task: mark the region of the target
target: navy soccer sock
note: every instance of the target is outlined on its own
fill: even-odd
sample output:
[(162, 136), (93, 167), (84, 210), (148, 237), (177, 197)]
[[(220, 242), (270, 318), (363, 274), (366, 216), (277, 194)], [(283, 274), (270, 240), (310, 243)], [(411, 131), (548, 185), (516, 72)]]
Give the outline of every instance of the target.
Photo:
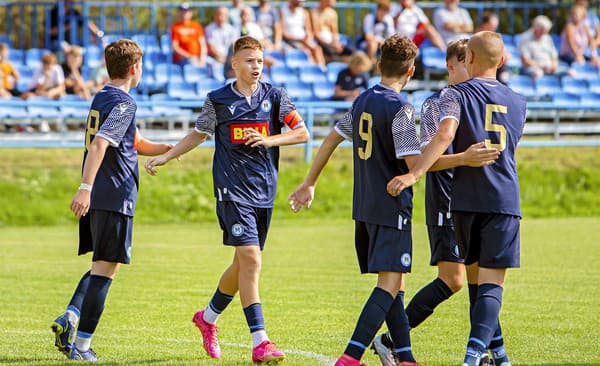
[(404, 292), (400, 291), (394, 300), (386, 316), (385, 320), (392, 339), (395, 353), (400, 361), (405, 361), (416, 362), (411, 351), (409, 319), (407, 317), (404, 307)]
[(415, 328), (431, 315), (439, 304), (449, 298), (453, 293), (446, 283), (438, 277), (416, 293), (406, 308), (406, 313), (408, 317), (410, 328)]
[(473, 308), (477, 300), (478, 288), (478, 284), (473, 284), (469, 283), (468, 285), (469, 297), (469, 301), (470, 305), (469, 310), (469, 317), (470, 321), (472, 320), (472, 316)]
[(383, 323), (392, 305), (394, 298), (387, 292), (381, 288), (375, 287), (364, 306), (358, 320), (352, 337), (344, 352), (347, 355), (355, 359), (360, 360), (365, 351), (367, 345), (371, 343), (377, 332)]
[(231, 295), (227, 295), (223, 293), (217, 288), (209, 304), (210, 307), (215, 313), (220, 314), (225, 310), (232, 300), (235, 297)]
[(81, 312), (81, 317), (78, 330), (90, 335), (94, 333), (103, 311), (105, 302), (112, 281), (113, 280), (107, 277), (96, 275), (90, 275), (89, 280), (89, 285), (82, 303)]
[(87, 271), (82, 277), (79, 282), (77, 287), (69, 303), (69, 307), (75, 307), (80, 313), (82, 306), (83, 300), (87, 291), (89, 285), (90, 279), (90, 271)]
[(261, 303), (254, 303), (243, 309), (246, 319), (248, 325), (251, 333), (257, 331), (265, 329), (264, 318)]
[(503, 288), (495, 284), (488, 283), (479, 285), (477, 300), (473, 308), (471, 326), (471, 330), (467, 347), (467, 353), (471, 350), (478, 353), (482, 353), (487, 350), (493, 335), (498, 328), (498, 318), (502, 301)]

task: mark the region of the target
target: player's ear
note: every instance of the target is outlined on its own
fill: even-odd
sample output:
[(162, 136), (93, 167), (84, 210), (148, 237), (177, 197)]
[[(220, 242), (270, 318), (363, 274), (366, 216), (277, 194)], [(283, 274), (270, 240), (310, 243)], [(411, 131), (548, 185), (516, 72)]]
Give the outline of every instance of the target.
[(499, 69), (502, 67), (505, 61), (504, 55), (502, 55), (498, 64), (496, 68)]
[(415, 71), (415, 68), (414, 63), (409, 69), (407, 72), (408, 77), (412, 77), (413, 76)]

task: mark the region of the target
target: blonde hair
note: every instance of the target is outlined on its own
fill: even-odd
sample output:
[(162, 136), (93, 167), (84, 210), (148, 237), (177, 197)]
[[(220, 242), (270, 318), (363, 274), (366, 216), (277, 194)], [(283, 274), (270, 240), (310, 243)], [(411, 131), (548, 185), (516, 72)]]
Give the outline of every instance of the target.
[(362, 71), (366, 72), (370, 71), (372, 67), (372, 63), (370, 59), (367, 55), (367, 54), (361, 51), (358, 51), (353, 54), (349, 60), (348, 65), (349, 67), (354, 68), (358, 68)]
[(234, 44), (234, 54), (236, 54), (240, 51), (246, 49), (251, 49), (256, 50), (263, 51), (263, 47), (261, 43), (259, 41), (252, 37), (248, 36), (244, 36), (237, 39)]

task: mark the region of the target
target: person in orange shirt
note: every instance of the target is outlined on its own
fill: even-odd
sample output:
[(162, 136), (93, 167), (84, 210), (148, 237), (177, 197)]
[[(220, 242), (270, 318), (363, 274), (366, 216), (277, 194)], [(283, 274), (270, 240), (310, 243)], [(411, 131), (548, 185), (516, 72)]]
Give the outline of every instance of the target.
[(8, 61), (9, 48), (6, 43), (0, 43), (0, 97), (5, 98), (9, 98), (12, 96), (19, 96), (20, 92), (16, 88), (16, 84), (19, 78), (19, 74), (14, 68)]
[(178, 9), (178, 21), (171, 26), (171, 33), (173, 56), (173, 62), (182, 66), (190, 63), (195, 65), (204, 67), (206, 64), (207, 49), (204, 32), (202, 25), (192, 19), (193, 14), (188, 3), (182, 3)]

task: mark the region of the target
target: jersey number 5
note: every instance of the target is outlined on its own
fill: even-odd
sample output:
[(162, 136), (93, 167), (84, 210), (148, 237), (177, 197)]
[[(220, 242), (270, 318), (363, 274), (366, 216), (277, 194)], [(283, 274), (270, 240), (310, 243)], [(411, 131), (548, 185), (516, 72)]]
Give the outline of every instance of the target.
[[(364, 147), (358, 147), (358, 155), (360, 159), (366, 160), (370, 158), (372, 154), (372, 142), (373, 144), (372, 135), (372, 131), (373, 119), (371, 113), (363, 112), (360, 117), (359, 130), (359, 136), (365, 143)], [(365, 129), (365, 123), (366, 125), (366, 132)]]
[(99, 128), (99, 124), (100, 114), (98, 110), (91, 109), (87, 119), (86, 138), (85, 143), (86, 141), (86, 150), (89, 150), (93, 137), (98, 132)]
[(492, 118), (494, 112), (506, 114), (507, 112), (507, 107), (502, 105), (490, 104), (486, 104), (485, 125), (485, 130), (489, 132), (497, 132), (499, 135), (499, 143), (497, 144), (492, 143), (490, 139), (485, 139), (485, 146), (488, 148), (495, 148), (500, 151), (504, 150), (506, 146), (507, 134), (505, 127), (502, 125), (493, 123)]

